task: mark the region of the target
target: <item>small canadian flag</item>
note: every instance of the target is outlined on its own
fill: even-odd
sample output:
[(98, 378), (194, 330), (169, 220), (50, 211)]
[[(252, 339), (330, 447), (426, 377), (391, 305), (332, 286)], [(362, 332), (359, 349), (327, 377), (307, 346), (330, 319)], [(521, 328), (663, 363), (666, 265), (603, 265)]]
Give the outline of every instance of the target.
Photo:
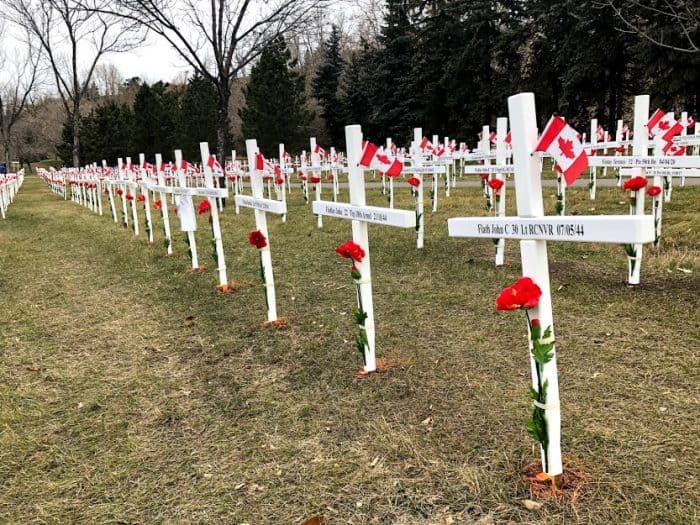
[(442, 145), (438, 144), (434, 149), (433, 153), (435, 157), (439, 157), (438, 158), (444, 155), (445, 151), (445, 149)]
[(376, 169), (390, 177), (395, 177), (401, 174), (403, 168), (403, 164), (395, 158), (389, 157), (385, 152), (380, 152), (378, 147), (374, 144), (364, 140), (362, 155), (360, 161), (360, 165), (372, 169)]
[(194, 165), (186, 160), (183, 159), (181, 163), (181, 169), (185, 171), (191, 171), (195, 173), (199, 173), (199, 169)]
[(670, 142), (663, 148), (663, 152), (668, 156), (681, 156), (685, 155), (686, 151), (686, 147), (681, 145), (676, 145)]
[(571, 185), (588, 166), (588, 157), (578, 137), (576, 130), (569, 126), (563, 118), (558, 116), (553, 116), (545, 128), (534, 151), (548, 152), (554, 158), (565, 178), (567, 184)]
[(505, 139), (505, 143), (508, 145), (510, 145), (512, 141), (512, 136), (510, 131), (509, 131), (506, 136)]
[(688, 117), (687, 120), (686, 129), (693, 129), (695, 125), (695, 121), (694, 121), (693, 117)]
[(657, 109), (647, 123), (647, 127), (651, 136), (655, 137), (659, 136), (668, 142), (672, 140), (675, 135), (679, 134), (682, 130), (683, 126), (673, 118), (671, 114), (667, 113), (660, 109)]
[(256, 153), (256, 169), (262, 171), (273, 171), (274, 167), (269, 160), (265, 159), (262, 153)]
[(221, 165), (217, 160), (215, 156), (216, 155), (210, 155), (207, 164), (209, 168), (218, 173), (223, 172), (222, 166)]
[(314, 149), (314, 153), (320, 155), (321, 158), (325, 158), (326, 156), (326, 151), (319, 145), (317, 143)]
[(430, 153), (434, 152), (434, 147), (431, 142), (427, 137), (423, 137), (422, 142), (421, 140), (420, 148), (422, 151), (426, 151)]

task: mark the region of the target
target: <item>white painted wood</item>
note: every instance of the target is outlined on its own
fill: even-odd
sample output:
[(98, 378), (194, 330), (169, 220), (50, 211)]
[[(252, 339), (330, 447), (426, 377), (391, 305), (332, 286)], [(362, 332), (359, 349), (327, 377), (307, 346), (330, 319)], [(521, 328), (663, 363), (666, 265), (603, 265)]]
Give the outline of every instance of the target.
[(414, 128), (414, 135), (413, 146), (411, 152), (414, 166), (412, 167), (418, 171), (414, 171), (414, 175), (421, 182), (416, 189), (416, 212), (415, 210), (417, 225), (416, 231), (417, 237), (417, 249), (424, 249), (424, 234), (425, 230), (424, 211), (424, 179), (421, 171), (423, 159), (420, 149), (420, 145), (423, 134), (421, 128)]
[[(648, 130), (647, 123), (649, 119), (649, 105), (650, 99), (648, 95), (635, 96), (634, 117), (633, 158), (639, 161), (645, 161), (648, 154)], [(640, 282), (641, 267), (643, 251), (643, 243), (634, 243), (636, 256), (636, 264), (632, 265), (628, 257), (628, 284), (637, 286)], [(635, 214), (640, 215), (644, 215), (644, 203), (645, 189), (637, 190), (635, 210)], [(642, 164), (635, 175), (645, 176), (644, 164)], [(666, 160), (661, 158), (656, 158), (659, 160)]]
[(287, 207), (286, 203), (287, 202), (263, 198), (257, 198), (245, 195), (237, 195), (234, 200), (238, 206), (259, 210), (269, 213), (283, 215), (287, 213)]
[[(275, 287), (271, 256), (271, 242), (267, 225), (267, 220), (265, 211), (258, 209), (254, 209), (256, 228), (264, 235), (267, 240), (267, 246), (259, 250), (261, 261), (263, 274), (265, 278), (265, 290), (267, 306), (267, 317), (268, 321), (276, 321), (278, 318), (277, 313)], [(256, 169), (256, 154), (259, 152), (256, 139), (246, 140), (246, 148), (252, 192), (254, 199), (263, 200), (263, 186), (262, 173)]]
[[(507, 132), (508, 122), (508, 118), (497, 118), (496, 156), (496, 165), (505, 165), (506, 159), (506, 145), (505, 140)], [(496, 216), (500, 218), (505, 217), (506, 203), (506, 190), (507, 182), (503, 172), (494, 174), (495, 179), (502, 181), (504, 185), (500, 188), (498, 199), (494, 191), (494, 211)], [(501, 237), (496, 243), (495, 266), (502, 266), (504, 262), (505, 239)]]
[(369, 206), (358, 206), (350, 204), (327, 201), (316, 201), (312, 204), (314, 213), (322, 215), (354, 220), (403, 228), (415, 228), (416, 224), (416, 220), (415, 213), (411, 211), (391, 209), (385, 207)]
[[(186, 233), (191, 259), (192, 269), (198, 269), (199, 267), (196, 240), (194, 233), (194, 231), (186, 231)], [(175, 150), (175, 165), (176, 175), (180, 188), (186, 188), (186, 175), (182, 169), (182, 154), (181, 150)], [(191, 206), (192, 201), (191, 194), (186, 194), (180, 195), (176, 198), (176, 205), (179, 211), (181, 208), (181, 200), (184, 199), (188, 200)], [(183, 228), (183, 218), (182, 213), (177, 214), (181, 224), (181, 231)], [(174, 192), (175, 188), (172, 188), (174, 197), (176, 195)], [(196, 220), (194, 225), (196, 229)], [(194, 211), (192, 205), (192, 213)]]
[[(222, 239), (222, 235), (219, 218), (219, 209), (217, 199), (213, 197), (205, 197), (208, 199), (210, 206), (212, 237), (215, 245), (217, 268), (219, 279), (219, 286), (224, 287), (228, 286), (227, 270), (225, 262), (225, 256)], [(210, 156), (209, 146), (207, 142), (200, 142), (200, 149), (205, 186), (209, 189), (214, 189), (214, 178), (213, 173), (208, 163)], [(227, 188), (219, 188), (228, 195)]]

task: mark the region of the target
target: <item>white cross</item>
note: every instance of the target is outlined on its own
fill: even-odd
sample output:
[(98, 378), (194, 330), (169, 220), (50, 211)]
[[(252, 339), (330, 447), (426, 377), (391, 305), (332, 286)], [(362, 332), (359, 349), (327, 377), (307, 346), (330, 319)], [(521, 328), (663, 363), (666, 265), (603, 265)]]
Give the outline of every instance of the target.
[(372, 291), (370, 256), (368, 237), (368, 223), (372, 223), (405, 228), (415, 228), (416, 216), (413, 211), (399, 210), (366, 205), (364, 170), (360, 163), (362, 152), (362, 132), (359, 124), (345, 127), (348, 165), (348, 181), (350, 196), (350, 204), (322, 201), (313, 201), (313, 212), (317, 214), (352, 220), (353, 242), (362, 247), (365, 252), (365, 256), (362, 261), (355, 264), (362, 277), (357, 284), (358, 292), (357, 297), (359, 306), (367, 315), (362, 327), (366, 334), (366, 344), (364, 344), (364, 371), (369, 372), (376, 371), (375, 342), (375, 332)]
[[(540, 320), (542, 327), (552, 327), (552, 338), (554, 333), (547, 249), (547, 240), (625, 243), (640, 243), (653, 241), (653, 220), (651, 216), (631, 216), (583, 217), (577, 216), (545, 217), (544, 212), (541, 183), (541, 166), (538, 156), (533, 154), (538, 138), (534, 97), (533, 93), (522, 93), (508, 98), (511, 126), (515, 187), (518, 217), (472, 218), (453, 218), (448, 220), (449, 235), (453, 237), (483, 237), (520, 239), (523, 276), (531, 278), (542, 290), (542, 296), (536, 307), (532, 309), (532, 317)], [(548, 381), (547, 399), (544, 408), (549, 442), (547, 451), (541, 450), (542, 457), (548, 459), (544, 470), (551, 476), (562, 474), (560, 435), (560, 414), (556, 354), (553, 349), (554, 358), (543, 366), (543, 382)], [(530, 355), (533, 378), (533, 388), (538, 389), (534, 361)]]
[(252, 197), (239, 194), (235, 196), (236, 205), (254, 209), (256, 228), (264, 235), (268, 244), (260, 250), (260, 256), (264, 281), (267, 306), (267, 322), (273, 322), (278, 320), (276, 304), (275, 286), (270, 247), (271, 243), (267, 227), (266, 212), (284, 215), (287, 211), (286, 201), (281, 201), (264, 198), (262, 172), (256, 169), (256, 156), (259, 152), (256, 139), (250, 139), (245, 141), (248, 160)]

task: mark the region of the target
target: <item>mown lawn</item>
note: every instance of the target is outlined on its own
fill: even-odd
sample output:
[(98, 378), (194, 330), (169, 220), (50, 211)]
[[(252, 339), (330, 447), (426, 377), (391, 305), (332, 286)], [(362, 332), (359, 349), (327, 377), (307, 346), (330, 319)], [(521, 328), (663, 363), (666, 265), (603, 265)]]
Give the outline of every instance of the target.
[[(530, 411), (526, 394), (530, 376), (522, 314), (495, 312), (495, 295), (520, 276), (518, 243), (507, 242), (507, 266), (494, 268), (492, 241), (447, 238), (447, 217), (485, 213), (479, 189), (458, 187), (434, 215), (426, 212), (426, 250), (417, 252), (413, 231), (370, 226), (378, 354), (395, 364), (388, 374), (367, 379), (353, 377), (362, 362), (354, 347), (351, 314), (355, 294), (346, 263), (333, 253), (336, 246), (352, 237), (349, 222), (325, 218), (321, 231), (295, 185), (287, 224), (269, 217), (279, 313), (288, 319), (287, 330), (264, 329), (265, 311), (256, 252), (245, 240), (254, 223), (252, 211), (227, 209), (221, 220), (230, 279), (243, 284), (235, 294), (219, 295), (205, 220), (197, 233), (204, 273), (190, 275), (183, 234), (175, 234), (175, 256), (164, 257), (160, 221), (156, 221), (153, 247), (112, 222), (106, 206), (103, 218), (52, 194), (37, 177), (29, 177), (0, 227), (0, 523), (204, 523), (295, 524), (316, 513), (337, 524), (558, 523), (691, 523), (700, 521), (700, 355), (700, 187), (676, 188), (664, 216), (664, 238), (659, 250), (646, 249), (640, 288), (626, 287), (626, 259), (622, 246), (552, 243), (549, 250), (560, 375), (564, 455), (589, 478), (574, 501), (548, 502), (537, 512), (526, 510), (518, 501), (532, 497), (522, 471), (538, 455), (522, 424)], [(626, 200), (618, 188), (599, 188), (597, 202), (589, 201), (586, 189), (569, 189), (567, 206), (570, 213), (627, 213)], [(413, 201), (405, 188), (398, 192), (397, 206), (409, 209)], [(368, 201), (383, 206), (385, 198), (372, 189)], [(547, 208), (554, 211), (554, 189), (546, 188)]]

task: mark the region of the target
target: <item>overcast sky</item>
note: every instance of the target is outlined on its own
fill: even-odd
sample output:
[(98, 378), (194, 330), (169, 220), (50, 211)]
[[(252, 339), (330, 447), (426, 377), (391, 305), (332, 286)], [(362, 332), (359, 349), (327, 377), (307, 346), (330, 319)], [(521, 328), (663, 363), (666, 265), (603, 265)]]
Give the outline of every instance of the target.
[(116, 66), (124, 78), (128, 79), (137, 76), (151, 83), (161, 80), (169, 82), (173, 80), (179, 73), (190, 70), (176, 52), (172, 49), (170, 45), (161, 38), (151, 35), (148, 39), (148, 44), (131, 52), (107, 55), (104, 59), (104, 63), (110, 63)]

